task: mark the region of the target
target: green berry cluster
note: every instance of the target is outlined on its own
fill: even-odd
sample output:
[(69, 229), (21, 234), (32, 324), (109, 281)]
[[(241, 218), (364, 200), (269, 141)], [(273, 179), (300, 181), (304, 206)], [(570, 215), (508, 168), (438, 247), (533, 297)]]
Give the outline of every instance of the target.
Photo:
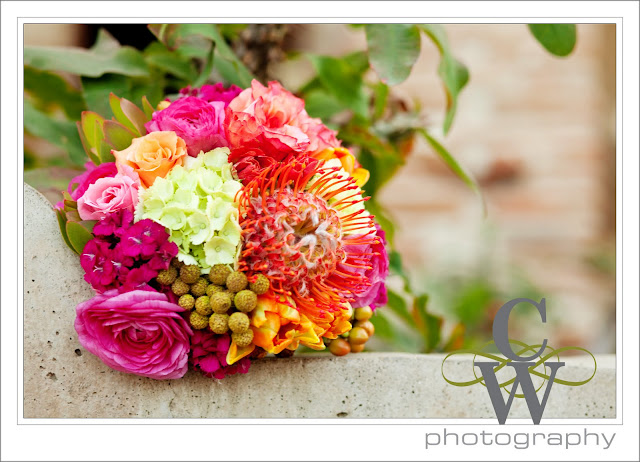
[(374, 333), (375, 329), (373, 324), (370, 320), (373, 314), (371, 307), (362, 307), (356, 309), (352, 320), (353, 328), (342, 336), (332, 340), (329, 344), (329, 349), (331, 353), (337, 356), (342, 356), (351, 353), (363, 352), (366, 343)]
[(250, 281), (243, 272), (234, 271), (227, 265), (216, 265), (212, 267), (208, 276), (201, 276), (199, 268), (194, 265), (185, 265), (174, 259), (169, 269), (160, 273), (156, 279), (158, 283), (171, 286), (172, 292), (179, 297), (178, 304), (183, 308), (190, 311), (189, 322), (193, 328), (199, 330), (208, 328), (216, 334), (224, 334), (230, 331), (232, 338), (240, 348), (248, 346), (253, 342), (253, 332), (250, 328), (250, 314), (257, 306), (258, 296), (267, 292), (270, 287), (269, 279), (261, 274), (253, 276)]

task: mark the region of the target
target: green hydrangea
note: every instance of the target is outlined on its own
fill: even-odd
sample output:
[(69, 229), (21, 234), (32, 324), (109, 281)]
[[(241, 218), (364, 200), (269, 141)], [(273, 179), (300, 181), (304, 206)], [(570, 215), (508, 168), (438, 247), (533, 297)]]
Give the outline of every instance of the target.
[(225, 148), (218, 148), (206, 153), (201, 153), (197, 158), (189, 157), (183, 166), (177, 166), (164, 178), (157, 178), (151, 187), (142, 192), (136, 213), (136, 220), (149, 218), (168, 228), (170, 232), (170, 240), (178, 245), (179, 249), (178, 259), (187, 264), (197, 264), (203, 273), (207, 273), (212, 266), (218, 264), (236, 264), (239, 255), (241, 235), (238, 206), (234, 199), (242, 184), (232, 177), (231, 165), (228, 161), (229, 150)]

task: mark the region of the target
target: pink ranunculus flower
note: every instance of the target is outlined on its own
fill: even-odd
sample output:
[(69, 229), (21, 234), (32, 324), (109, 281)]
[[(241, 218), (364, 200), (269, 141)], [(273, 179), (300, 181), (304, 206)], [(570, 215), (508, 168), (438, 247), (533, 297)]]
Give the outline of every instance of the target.
[(189, 156), (196, 157), (202, 151), (207, 152), (217, 147), (227, 147), (228, 143), (224, 133), (225, 103), (221, 101), (208, 102), (196, 97), (185, 97), (172, 102), (167, 108), (154, 113), (151, 120), (144, 125), (148, 132), (165, 131), (174, 131), (186, 144)]
[(235, 85), (230, 85), (227, 89), (220, 81), (214, 85), (207, 84), (203, 85), (199, 88), (192, 88), (191, 85), (180, 90), (181, 97), (186, 97), (191, 96), (200, 98), (208, 102), (221, 101), (225, 103), (225, 107), (237, 96), (242, 92), (241, 88)]
[(254, 79), (250, 88), (246, 89), (235, 98), (226, 109), (225, 132), (231, 149), (251, 147), (259, 147), (268, 155), (278, 160), (288, 155), (309, 154), (316, 154), (328, 147), (339, 147), (340, 143), (335, 136), (335, 132), (327, 128), (319, 119), (311, 118), (304, 108), (304, 101), (286, 90), (277, 82), (270, 82), (267, 88)]
[(83, 195), (77, 200), (78, 208), (78, 213), (83, 220), (100, 220), (109, 214), (121, 210), (126, 209), (133, 212), (138, 201), (138, 190), (140, 187), (140, 180), (137, 174), (129, 166), (124, 166), (121, 172), (112, 177), (107, 177), (101, 178), (89, 186)]
[(368, 268), (356, 268), (343, 265), (339, 265), (342, 271), (346, 271), (357, 272), (366, 277), (369, 284), (362, 287), (363, 290), (357, 294), (355, 298), (350, 304), (355, 308), (369, 306), (374, 309), (387, 303), (387, 289), (385, 284), (385, 280), (389, 272), (389, 260), (386, 248), (386, 243), (385, 233), (380, 226), (376, 224), (378, 243), (370, 246), (352, 246), (359, 249), (362, 254), (368, 254), (370, 259)]
[(180, 314), (184, 310), (179, 305), (169, 302), (167, 295), (148, 289), (121, 293), (117, 290), (110, 290), (78, 305), (76, 311), (75, 328), (82, 346), (98, 357), (108, 366), (119, 371), (157, 379), (175, 379), (183, 377), (188, 368), (188, 357), (190, 349), (190, 337), (193, 333), (187, 323)]

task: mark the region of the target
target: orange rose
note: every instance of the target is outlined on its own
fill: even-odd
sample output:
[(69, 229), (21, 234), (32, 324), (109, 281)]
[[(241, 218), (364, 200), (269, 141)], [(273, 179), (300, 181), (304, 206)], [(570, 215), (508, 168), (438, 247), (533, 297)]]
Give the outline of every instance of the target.
[(157, 177), (165, 177), (174, 166), (183, 164), (184, 159), (187, 155), (186, 143), (172, 131), (159, 131), (150, 133), (142, 137), (134, 139), (130, 147), (121, 151), (112, 151), (119, 171), (123, 165), (130, 166), (139, 175), (142, 187), (149, 188)]

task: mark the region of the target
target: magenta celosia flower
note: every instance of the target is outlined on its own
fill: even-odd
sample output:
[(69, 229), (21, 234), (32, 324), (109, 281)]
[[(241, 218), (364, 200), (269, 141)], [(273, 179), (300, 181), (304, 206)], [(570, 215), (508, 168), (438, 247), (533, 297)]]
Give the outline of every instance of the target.
[(227, 353), (231, 343), (230, 336), (226, 334), (222, 335), (217, 335), (208, 331), (195, 331), (191, 337), (191, 344), (190, 361), (194, 368), (202, 372), (206, 377), (213, 378), (222, 379), (226, 376), (238, 373), (247, 373), (250, 366), (250, 360), (246, 357), (229, 366), (226, 360)]
[(144, 125), (148, 132), (165, 131), (174, 131), (186, 144), (189, 156), (196, 157), (201, 151), (207, 152), (217, 147), (226, 147), (228, 144), (224, 133), (225, 103), (220, 101), (208, 102), (196, 97), (187, 97), (176, 100), (165, 109), (154, 113), (151, 120)]
[(208, 102), (221, 101), (225, 103), (225, 107), (239, 94), (243, 91), (241, 88), (235, 85), (225, 88), (222, 83), (219, 82), (213, 85), (206, 84), (199, 88), (193, 88), (189, 86), (180, 90), (181, 97), (186, 97), (190, 96), (202, 99)]
[[(97, 166), (90, 161), (85, 164), (85, 172), (73, 178), (70, 182), (68, 187), (68, 191), (72, 199), (76, 201), (85, 193), (89, 186), (102, 178), (114, 177), (118, 172), (114, 162), (104, 163)], [(63, 202), (61, 201), (56, 204), (56, 208), (63, 209)]]
[(351, 303), (354, 308), (369, 306), (374, 309), (387, 303), (387, 289), (385, 284), (385, 280), (388, 275), (389, 269), (389, 260), (386, 248), (386, 242), (385, 233), (380, 226), (376, 224), (378, 243), (365, 246), (354, 246), (351, 248), (353, 255), (367, 255), (368, 263), (367, 268), (357, 268), (353, 266), (341, 265), (341, 271), (352, 273), (359, 273), (366, 277), (366, 279), (370, 285), (362, 286), (355, 299)]
[(116, 370), (160, 380), (182, 378), (187, 371), (191, 329), (180, 314), (185, 310), (176, 304), (170, 302), (164, 294), (145, 288), (145, 290), (135, 290), (122, 293), (117, 290), (111, 290), (80, 304), (76, 308), (75, 328), (80, 342), (87, 350), (95, 355), (108, 366)]
[(108, 215), (105, 219), (95, 225), (94, 230), (96, 237), (87, 243), (80, 258), (81, 265), (85, 271), (85, 280), (99, 293), (115, 288), (121, 288), (132, 290), (148, 284), (157, 276), (159, 272), (168, 268), (173, 257), (177, 256), (178, 248), (176, 244), (168, 241), (169, 235), (163, 226), (149, 219), (145, 219), (133, 224), (133, 215), (127, 210), (122, 210)]

